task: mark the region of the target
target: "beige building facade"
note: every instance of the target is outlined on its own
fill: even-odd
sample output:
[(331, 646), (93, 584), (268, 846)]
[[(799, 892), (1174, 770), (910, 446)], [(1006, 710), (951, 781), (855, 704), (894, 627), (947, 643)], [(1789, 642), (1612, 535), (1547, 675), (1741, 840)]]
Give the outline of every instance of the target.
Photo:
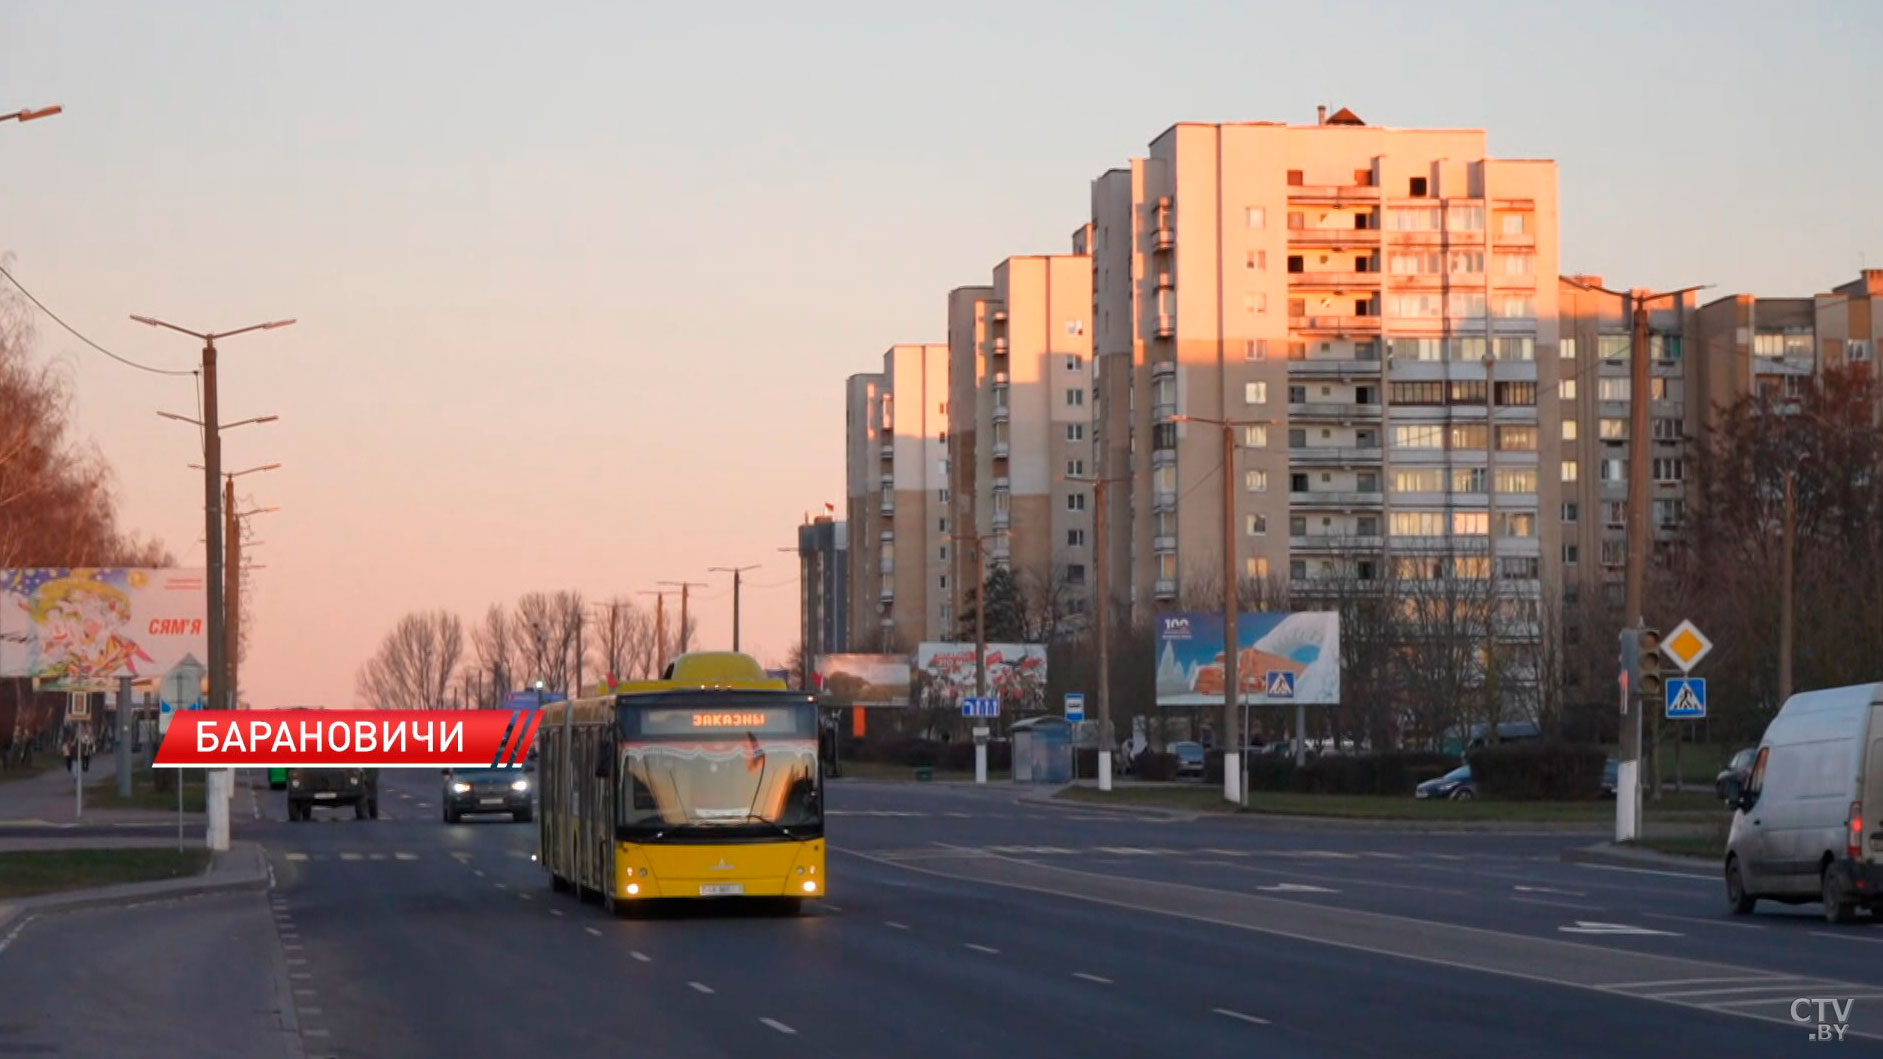
[(911, 652), (920, 641), (937, 638), (947, 619), (948, 529), (948, 360), (946, 344), (896, 345), (883, 355), (883, 371), (852, 376), (847, 383), (847, 521), (849, 528), (849, 641), (852, 651)]

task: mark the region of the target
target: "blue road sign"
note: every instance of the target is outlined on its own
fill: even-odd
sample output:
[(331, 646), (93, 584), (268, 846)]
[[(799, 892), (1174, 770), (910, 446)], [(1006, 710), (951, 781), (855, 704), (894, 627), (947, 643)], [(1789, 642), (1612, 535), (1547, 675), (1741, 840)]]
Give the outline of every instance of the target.
[(1270, 699), (1293, 699), (1295, 695), (1296, 674), (1289, 671), (1269, 671), (1265, 677), (1266, 697)]
[(1665, 716), (1670, 719), (1702, 719), (1707, 715), (1705, 678), (1672, 678), (1667, 681), (1665, 687)]
[(1080, 693), (1066, 693), (1065, 698), (1065, 717), (1068, 722), (1081, 722), (1084, 718), (1084, 695)]
[(968, 696), (961, 699), (962, 709), (962, 715), (966, 717), (994, 717), (999, 715), (998, 699), (994, 697), (982, 697)]

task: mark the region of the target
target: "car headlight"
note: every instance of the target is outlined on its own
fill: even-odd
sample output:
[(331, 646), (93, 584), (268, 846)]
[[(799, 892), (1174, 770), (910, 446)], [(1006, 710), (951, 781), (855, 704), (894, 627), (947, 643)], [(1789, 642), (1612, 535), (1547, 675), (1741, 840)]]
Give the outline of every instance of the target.
[(451, 789), (455, 793), (469, 793), (472, 789), (469, 783), (460, 781), (452, 783)]
[(519, 792), (526, 791), (530, 788), (528, 781), (524, 779), (517, 779), (511, 785), (511, 789)]

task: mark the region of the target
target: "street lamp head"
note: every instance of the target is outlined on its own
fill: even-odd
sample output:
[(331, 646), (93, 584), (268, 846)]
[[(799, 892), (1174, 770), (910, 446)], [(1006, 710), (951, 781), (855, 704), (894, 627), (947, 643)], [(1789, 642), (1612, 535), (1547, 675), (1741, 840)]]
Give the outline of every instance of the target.
[(202, 427), (203, 425), (200, 421), (183, 415), (161, 411), (156, 412), (160, 417)]
[(136, 314), (129, 314), (132, 320), (149, 326), (158, 327), (165, 326), (162, 322), (152, 318)]
[(39, 108), (26, 108), (7, 115), (0, 115), (0, 120), (15, 119), (22, 123), (56, 115), (62, 113), (63, 109), (62, 105), (53, 105)]
[(289, 319), (273, 321), (260, 325), (262, 329), (274, 329), (289, 326), (297, 322), (296, 319)]

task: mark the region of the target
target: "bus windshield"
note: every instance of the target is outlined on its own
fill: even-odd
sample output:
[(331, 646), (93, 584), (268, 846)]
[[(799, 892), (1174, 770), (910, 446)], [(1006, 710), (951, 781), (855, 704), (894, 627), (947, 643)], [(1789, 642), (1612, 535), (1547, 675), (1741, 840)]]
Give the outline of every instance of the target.
[(772, 837), (809, 838), (821, 833), (822, 818), (814, 706), (770, 707), (755, 709), (638, 709), (623, 718), (624, 737), (620, 751), (619, 832), (624, 841), (740, 839)]

